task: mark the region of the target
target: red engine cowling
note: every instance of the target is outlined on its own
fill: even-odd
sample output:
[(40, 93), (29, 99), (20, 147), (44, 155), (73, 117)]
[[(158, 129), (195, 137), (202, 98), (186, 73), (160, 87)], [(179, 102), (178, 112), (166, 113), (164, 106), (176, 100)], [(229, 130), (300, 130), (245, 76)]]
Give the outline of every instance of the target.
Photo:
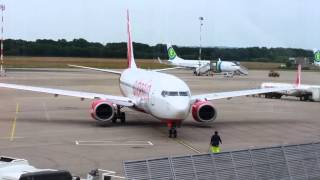
[(217, 115), (217, 112), (213, 105), (210, 102), (206, 101), (196, 101), (192, 106), (192, 115), (195, 121), (202, 122), (211, 122), (215, 120)]
[(93, 100), (92, 106), (91, 115), (94, 119), (98, 121), (102, 121), (104, 122), (112, 120), (114, 118), (116, 111), (116, 110), (112, 103), (109, 102), (104, 100), (95, 100), (94, 102)]

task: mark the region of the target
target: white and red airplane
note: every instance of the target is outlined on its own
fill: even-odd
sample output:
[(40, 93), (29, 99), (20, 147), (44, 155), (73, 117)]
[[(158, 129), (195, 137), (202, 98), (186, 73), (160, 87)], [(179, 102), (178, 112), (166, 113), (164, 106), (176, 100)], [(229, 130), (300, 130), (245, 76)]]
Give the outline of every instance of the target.
[(120, 89), (123, 96), (115, 96), (103, 94), (47, 88), (4, 83), (0, 83), (0, 87), (53, 94), (56, 96), (61, 95), (76, 97), (83, 99), (93, 99), (91, 116), (98, 122), (103, 124), (110, 121), (116, 122), (119, 118), (121, 122), (125, 122), (125, 113), (121, 112), (121, 108), (126, 107), (149, 114), (166, 123), (170, 129), (169, 132), (169, 137), (177, 137), (176, 127), (180, 125), (187, 117), (191, 110), (194, 120), (204, 123), (215, 121), (218, 112), (210, 101), (214, 100), (248, 95), (266, 93), (292, 89), (292, 87), (276, 88), (268, 88), (245, 90), (204, 94), (196, 95), (192, 95), (188, 85), (182, 80), (172, 75), (162, 73), (158, 71), (173, 69), (171, 68), (156, 70), (145, 70), (137, 67), (134, 59), (132, 42), (130, 30), (129, 14), (127, 11), (127, 29), (128, 33), (127, 52), (128, 68), (122, 72), (105, 69), (101, 69), (72, 65), (71, 66), (116, 74), (120, 76)]
[(283, 96), (292, 96), (297, 97), (302, 101), (320, 101), (320, 85), (313, 85), (301, 84), (301, 66), (300, 64), (298, 65), (297, 76), (295, 82), (296, 83), (282, 83), (276, 82), (278, 83), (272, 82), (266, 82), (262, 83), (260, 87), (263, 88), (275, 88), (284, 87), (294, 87), (295, 89), (284, 91), (266, 93), (264, 94), (266, 98), (274, 98), (279, 99)]

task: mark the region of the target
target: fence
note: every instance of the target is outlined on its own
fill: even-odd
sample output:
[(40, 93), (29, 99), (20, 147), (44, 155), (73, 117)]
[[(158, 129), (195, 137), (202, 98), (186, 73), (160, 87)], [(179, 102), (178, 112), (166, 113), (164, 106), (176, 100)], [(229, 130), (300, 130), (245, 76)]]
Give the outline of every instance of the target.
[(282, 146), (254, 149), (226, 152), (214, 154), (206, 154), (186, 156), (176, 157), (168, 157), (137, 161), (128, 161), (124, 162), (124, 168), (126, 179), (131, 180), (195, 180), (258, 180), (262, 179), (269, 180), (284, 179), (282, 180), (311, 179), (320, 179), (320, 165), (319, 161), (320, 157), (320, 142), (314, 143)]

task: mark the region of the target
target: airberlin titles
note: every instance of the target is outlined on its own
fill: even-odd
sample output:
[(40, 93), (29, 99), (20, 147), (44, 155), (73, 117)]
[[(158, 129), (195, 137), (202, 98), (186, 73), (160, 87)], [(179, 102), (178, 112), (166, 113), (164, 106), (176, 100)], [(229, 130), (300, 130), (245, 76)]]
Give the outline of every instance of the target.
[(149, 97), (149, 95), (151, 87), (151, 82), (153, 81), (145, 82), (141, 80), (136, 80), (134, 84), (133, 85), (126, 83), (122, 81), (120, 81), (121, 84), (131, 88), (133, 89), (133, 96), (138, 97), (142, 99), (148, 99)]
[(151, 87), (151, 81), (147, 82), (145, 82), (137, 80), (138, 81), (135, 81), (133, 88), (133, 94), (134, 96), (139, 97), (143, 99), (147, 99), (149, 98), (149, 94)]

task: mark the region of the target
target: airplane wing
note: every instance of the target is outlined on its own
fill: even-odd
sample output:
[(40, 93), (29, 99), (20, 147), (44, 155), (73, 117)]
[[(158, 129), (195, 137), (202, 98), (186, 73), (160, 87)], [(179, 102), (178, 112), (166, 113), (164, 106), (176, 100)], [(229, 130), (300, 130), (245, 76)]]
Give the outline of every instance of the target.
[(199, 67), (199, 65), (197, 64), (190, 64), (192, 65), (188, 64), (182, 64), (184, 63), (177, 65), (176, 65), (168, 63), (168, 61), (163, 61), (158, 57), (157, 59), (160, 64), (171, 65), (169, 66), (174, 66), (179, 69), (194, 69)]
[(160, 69), (154, 69), (151, 71), (156, 71), (157, 72), (169, 70), (176, 69), (184, 69), (186, 68), (182, 67), (177, 66), (177, 67), (166, 68)]
[(191, 97), (192, 101), (200, 100), (204, 99), (205, 100), (209, 100), (223, 99), (227, 98), (227, 99), (235, 97), (250, 95), (267, 93), (274, 92), (283, 91), (287, 91), (292, 90), (297, 88), (291, 87), (282, 87), (280, 88), (266, 88), (246, 90), (233, 91), (225, 92), (211, 93), (207, 94), (195, 95)]
[(115, 104), (128, 107), (134, 106), (134, 101), (126, 97), (119, 96), (115, 96), (102, 94), (85, 92), (77, 91), (65, 90), (49, 88), (38, 87), (21, 85), (13, 84), (0, 83), (0, 87), (14, 89), (29, 91), (45, 93), (52, 94), (56, 95), (54, 96), (61, 95), (75, 97), (87, 99), (104, 99), (109, 101)]
[(120, 71), (116, 71), (107, 69), (102, 69), (89, 67), (76, 65), (68, 64), (68, 66), (73, 67), (79, 68), (92, 70), (97, 71), (106, 72), (116, 74), (121, 75), (121, 72)]
[[(175, 66), (175, 67), (168, 68), (158, 69), (154, 69), (151, 71), (156, 71), (157, 72), (169, 70), (176, 69), (186, 69), (186, 67), (179, 66)], [(158, 58), (157, 58), (159, 63), (161, 64), (172, 65), (167, 63), (166, 63), (161, 60), (159, 56)]]

